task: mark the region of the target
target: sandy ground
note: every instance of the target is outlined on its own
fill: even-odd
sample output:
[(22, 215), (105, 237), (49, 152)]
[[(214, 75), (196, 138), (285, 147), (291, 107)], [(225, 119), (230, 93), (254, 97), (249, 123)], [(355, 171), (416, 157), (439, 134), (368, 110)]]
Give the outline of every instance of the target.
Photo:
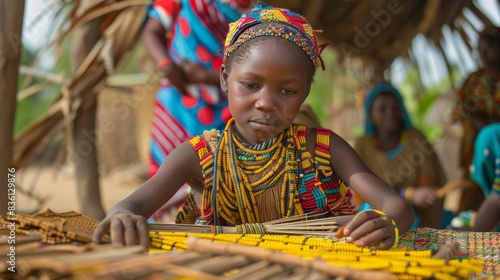
[[(47, 207), (54, 211), (59, 212), (72, 211), (81, 212), (78, 201), (75, 178), (71, 169), (67, 167), (41, 166), (43, 167), (30, 167), (24, 168), (16, 172), (17, 183), (16, 202), (17, 213), (31, 213)], [(100, 178), (101, 200), (106, 211), (116, 203), (127, 196), (137, 188), (144, 181), (140, 177), (134, 170), (127, 172), (122, 170), (108, 173)], [(130, 167), (133, 169), (137, 170), (137, 167)]]

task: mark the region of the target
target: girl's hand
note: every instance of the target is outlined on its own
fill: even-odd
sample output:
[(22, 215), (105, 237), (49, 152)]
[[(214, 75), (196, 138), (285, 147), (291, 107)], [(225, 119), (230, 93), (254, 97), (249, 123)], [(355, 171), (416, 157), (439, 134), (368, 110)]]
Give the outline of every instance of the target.
[(347, 237), (347, 242), (350, 243), (354, 242), (354, 244), (360, 247), (371, 246), (372, 249), (390, 249), (397, 243), (398, 237), (398, 229), (392, 219), (379, 210), (367, 210), (359, 213), (343, 228), (339, 229), (343, 235)]
[(118, 212), (106, 217), (97, 227), (93, 235), (92, 240), (95, 244), (99, 244), (106, 233), (110, 233), (112, 245), (113, 244), (121, 246), (125, 245), (128, 246), (135, 245), (138, 243), (147, 249), (149, 245), (149, 233), (147, 225), (147, 220), (142, 216), (133, 214), (132, 212)]
[(417, 206), (420, 207), (424, 208), (428, 208), (432, 206), (436, 203), (438, 199), (436, 195), (435, 188), (428, 186), (418, 186), (420, 187), (415, 187), (413, 188), (412, 199), (412, 203)]

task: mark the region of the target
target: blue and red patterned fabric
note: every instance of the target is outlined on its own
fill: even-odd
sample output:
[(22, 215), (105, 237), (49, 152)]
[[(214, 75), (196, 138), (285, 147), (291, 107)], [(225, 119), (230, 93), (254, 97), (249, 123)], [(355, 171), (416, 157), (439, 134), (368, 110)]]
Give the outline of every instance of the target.
[[(169, 55), (175, 63), (184, 60), (196, 62), (208, 69), (219, 69), (222, 63), (223, 51), (223, 43), (229, 29), (229, 23), (237, 20), (245, 9), (250, 7), (255, 1), (246, 0), (158, 0), (153, 3), (148, 16), (157, 20), (162, 24), (166, 32)], [(192, 137), (212, 128), (223, 129), (226, 123), (231, 117), (227, 104), (227, 100), (218, 86), (195, 84), (189, 85), (185, 94), (178, 91), (168, 80), (164, 79), (157, 93), (151, 130), (152, 136), (150, 147), (150, 161), (148, 169), (149, 176), (153, 176), (156, 172), (164, 159), (175, 147)]]

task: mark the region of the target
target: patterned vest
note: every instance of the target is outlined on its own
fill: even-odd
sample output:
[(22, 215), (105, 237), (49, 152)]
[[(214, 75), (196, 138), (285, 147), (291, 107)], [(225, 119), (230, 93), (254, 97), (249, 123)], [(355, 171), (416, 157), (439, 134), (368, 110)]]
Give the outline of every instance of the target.
[[(308, 150), (307, 152), (306, 136), (310, 128), (292, 124), (290, 128), (295, 131), (293, 140), (297, 163), (297, 182), (291, 183), (286, 191), (288, 199), (295, 200), (286, 205), (292, 205), (289, 210), (280, 212), (281, 218), (305, 213), (326, 213), (322, 217), (354, 214), (354, 208), (351, 204), (351, 192), (341, 179), (335, 174), (330, 164), (330, 141), (331, 130), (320, 128), (316, 129), (316, 141), (314, 158)], [(206, 131), (203, 136), (193, 137), (189, 142), (199, 157), (203, 175), (205, 189), (203, 193), (204, 204), (198, 213), (206, 224), (214, 224), (214, 215), (212, 205), (214, 201), (213, 183), (214, 173), (214, 152), (221, 137), (219, 135), (224, 131)], [(233, 225), (246, 222), (244, 218), (228, 221), (216, 217), (215, 220), (217, 225)], [(187, 214), (182, 208), (178, 213), (176, 222), (185, 223)], [(189, 209), (193, 210), (193, 205), (189, 205)], [(220, 211), (220, 207), (215, 207)]]

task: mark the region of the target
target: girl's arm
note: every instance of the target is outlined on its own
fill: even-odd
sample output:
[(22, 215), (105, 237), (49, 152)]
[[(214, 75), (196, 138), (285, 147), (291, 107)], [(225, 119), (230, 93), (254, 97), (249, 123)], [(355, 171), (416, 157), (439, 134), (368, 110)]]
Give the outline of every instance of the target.
[(185, 142), (173, 150), (165, 159), (155, 176), (149, 179), (130, 195), (112, 207), (105, 218), (99, 225), (95, 231), (93, 237), (94, 243), (99, 243), (105, 233), (110, 233), (112, 243), (123, 245), (134, 245), (138, 242), (147, 248), (149, 241), (149, 235), (147, 227), (147, 219), (173, 196), (183, 184), (193, 178), (201, 181), (202, 175), (198, 157), (192, 146), (189, 143)]
[[(414, 212), (411, 206), (402, 198), (397, 193), (393, 192), (387, 184), (370, 170), (366, 166), (351, 146), (339, 136), (333, 133), (330, 139), (331, 164), (336, 173), (350, 186), (357, 195), (376, 209), (381, 211), (395, 221), (400, 233), (404, 232), (410, 228), (413, 223), (415, 216)], [(344, 234), (349, 236), (348, 240), (355, 241), (357, 245), (364, 246), (376, 242), (386, 241), (384, 242), (376, 248), (390, 248), (394, 242), (394, 231), (389, 228), (393, 225), (379, 215), (367, 212), (361, 214), (355, 219), (348, 224), (344, 230)]]

